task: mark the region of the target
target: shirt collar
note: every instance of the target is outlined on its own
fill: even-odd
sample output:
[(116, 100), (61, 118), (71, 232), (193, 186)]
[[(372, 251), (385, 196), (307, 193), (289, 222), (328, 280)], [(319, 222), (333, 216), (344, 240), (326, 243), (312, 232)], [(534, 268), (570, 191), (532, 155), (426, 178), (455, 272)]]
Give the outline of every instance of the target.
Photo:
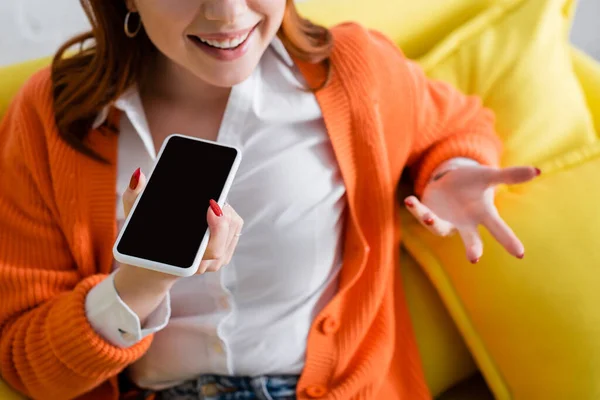
[(276, 36), (272, 41), (270, 46), (287, 66), (291, 68), (294, 67), (295, 63), (281, 40)]
[[(112, 105), (119, 110), (127, 113), (128, 111), (139, 110), (141, 106), (141, 100), (136, 86), (133, 86), (121, 95)], [(276, 35), (270, 45), (270, 47), (288, 67), (292, 68), (294, 66), (294, 62), (281, 40)], [(98, 114), (92, 126), (93, 129), (96, 129), (104, 123), (108, 117), (110, 106), (105, 106)]]

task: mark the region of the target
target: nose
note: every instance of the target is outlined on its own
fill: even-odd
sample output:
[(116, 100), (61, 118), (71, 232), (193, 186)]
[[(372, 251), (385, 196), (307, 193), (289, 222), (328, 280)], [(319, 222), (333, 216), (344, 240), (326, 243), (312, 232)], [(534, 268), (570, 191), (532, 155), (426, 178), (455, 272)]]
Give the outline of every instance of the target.
[(204, 3), (204, 15), (207, 20), (219, 21), (227, 23), (234, 23), (247, 9), (246, 0), (209, 0)]

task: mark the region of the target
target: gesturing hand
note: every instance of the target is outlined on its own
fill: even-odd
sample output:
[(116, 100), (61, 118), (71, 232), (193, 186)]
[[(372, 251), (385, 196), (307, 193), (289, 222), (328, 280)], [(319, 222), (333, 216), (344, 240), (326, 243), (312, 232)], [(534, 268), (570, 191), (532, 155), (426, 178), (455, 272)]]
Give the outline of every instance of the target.
[(494, 204), (495, 187), (500, 184), (517, 184), (526, 182), (531, 180), (541, 173), (537, 168), (525, 167), (496, 168), (481, 166), (464, 166), (449, 170), (431, 181), (426, 187), (421, 202), (414, 196), (410, 196), (405, 199), (405, 204), (409, 211), (428, 229), (436, 235), (447, 236), (457, 231), (460, 235), (465, 246), (467, 258), (473, 263), (478, 262), (483, 252), (483, 245), (477, 229), (479, 225), (485, 226), (495, 239), (512, 255), (519, 258), (524, 258), (524, 246), (511, 229), (500, 216)]

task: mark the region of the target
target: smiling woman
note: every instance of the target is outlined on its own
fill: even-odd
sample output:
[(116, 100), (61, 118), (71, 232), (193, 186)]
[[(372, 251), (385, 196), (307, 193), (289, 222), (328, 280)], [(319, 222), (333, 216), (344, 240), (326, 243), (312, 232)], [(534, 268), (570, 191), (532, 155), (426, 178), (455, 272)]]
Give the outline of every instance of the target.
[[(497, 168), (501, 146), (494, 129), (494, 117), (478, 98), (465, 96), (444, 83), (432, 81), (384, 35), (350, 22), (326, 29), (300, 18), (291, 0), (81, 0), (93, 28), (60, 48), (51, 67), (34, 74), (17, 94), (0, 127), (0, 374), (14, 387), (32, 398), (114, 399), (133, 386), (164, 400), (206, 396), (219, 400), (234, 397), (286, 400), (324, 397), (359, 400), (429, 399), (401, 288), (395, 285), (400, 231), (396, 188), (405, 168), (411, 168), (416, 196), (405, 202), (417, 219), (435, 234), (459, 231), (469, 260), (478, 261), (483, 251), (477, 226), (482, 223), (514, 258), (523, 256), (523, 246), (494, 208), (494, 186), (529, 181), (539, 174), (533, 167)], [(238, 148), (244, 156), (225, 205), (167, 191), (182, 213), (171, 222), (183, 239), (194, 236), (178, 224), (179, 218), (205, 212), (210, 234), (198, 274), (184, 278), (116, 261), (110, 249), (147, 182), (146, 173), (159, 163), (156, 150), (173, 132)], [(178, 188), (202, 189), (220, 169), (213, 161), (181, 180), (166, 178)], [(157, 232), (166, 213), (159, 207), (145, 221)], [(179, 153), (177, 160), (194, 163), (200, 157)], [(137, 238), (140, 247), (152, 246), (151, 241)]]

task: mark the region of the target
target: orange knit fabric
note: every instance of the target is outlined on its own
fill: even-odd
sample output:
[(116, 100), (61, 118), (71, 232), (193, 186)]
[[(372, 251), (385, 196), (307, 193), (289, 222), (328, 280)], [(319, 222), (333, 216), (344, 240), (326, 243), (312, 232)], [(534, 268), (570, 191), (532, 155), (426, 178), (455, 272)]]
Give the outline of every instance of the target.
[[(486, 164), (497, 164), (500, 145), (493, 131), (493, 117), (476, 99), (460, 95), (444, 84), (428, 81), (416, 66), (405, 59), (395, 46), (381, 35), (354, 24), (343, 24), (333, 29), (335, 43), (332, 58), (332, 76), (328, 87), (316, 93), (346, 186), (349, 206), (340, 292), (315, 319), (308, 340), (307, 362), (298, 386), (298, 398), (416, 400), (430, 398), (424, 379), (398, 274), (398, 248), (400, 239), (395, 192), (401, 174), (406, 165), (413, 168), (417, 193), (421, 193), (432, 170), (444, 160), (457, 156), (470, 157)], [(151, 344), (151, 336), (127, 350), (114, 347), (95, 333), (86, 319), (84, 305), (87, 292), (110, 273), (112, 261), (111, 247), (117, 233), (115, 224), (117, 136), (97, 130), (90, 133), (89, 144), (112, 163), (107, 165), (91, 160), (74, 151), (60, 139), (54, 122), (49, 71), (45, 70), (33, 76), (16, 97), (0, 126), (0, 369), (3, 378), (19, 391), (38, 399), (115, 399), (119, 396), (115, 376), (143, 355)], [(310, 85), (317, 85), (325, 75), (323, 67), (297, 62)]]

